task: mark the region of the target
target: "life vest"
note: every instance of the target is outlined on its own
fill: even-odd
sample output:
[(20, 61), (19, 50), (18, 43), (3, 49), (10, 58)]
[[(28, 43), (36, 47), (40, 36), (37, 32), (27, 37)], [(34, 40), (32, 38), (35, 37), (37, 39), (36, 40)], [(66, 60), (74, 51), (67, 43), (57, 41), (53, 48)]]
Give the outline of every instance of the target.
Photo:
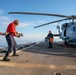
[(53, 42), (53, 38), (50, 38), (49, 41), (52, 42)]

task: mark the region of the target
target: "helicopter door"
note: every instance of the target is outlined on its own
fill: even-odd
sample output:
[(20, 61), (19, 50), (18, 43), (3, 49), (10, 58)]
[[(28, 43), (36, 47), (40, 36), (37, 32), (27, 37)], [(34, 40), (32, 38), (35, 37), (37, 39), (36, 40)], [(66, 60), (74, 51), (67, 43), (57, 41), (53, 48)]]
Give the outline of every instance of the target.
[(64, 35), (66, 38), (66, 28), (64, 31)]

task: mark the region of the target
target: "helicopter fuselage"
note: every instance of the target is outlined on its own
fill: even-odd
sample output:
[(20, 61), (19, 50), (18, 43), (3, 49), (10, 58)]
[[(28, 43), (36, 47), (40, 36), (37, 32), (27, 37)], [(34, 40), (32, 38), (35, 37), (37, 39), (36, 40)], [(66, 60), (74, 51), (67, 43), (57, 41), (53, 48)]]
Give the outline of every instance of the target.
[(76, 22), (72, 23), (73, 22), (69, 23), (62, 24), (61, 30), (62, 30), (60, 33), (60, 38), (65, 41), (66, 41), (67, 44), (72, 44), (76, 45)]

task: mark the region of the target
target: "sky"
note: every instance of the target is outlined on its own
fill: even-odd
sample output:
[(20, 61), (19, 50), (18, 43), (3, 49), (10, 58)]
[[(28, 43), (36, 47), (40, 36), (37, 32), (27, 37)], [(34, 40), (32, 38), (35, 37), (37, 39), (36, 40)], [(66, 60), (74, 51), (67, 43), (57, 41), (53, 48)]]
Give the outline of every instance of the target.
[[(47, 35), (49, 30), (51, 30), (53, 34), (59, 33), (58, 32), (56, 26), (59, 24), (57, 23), (49, 24), (49, 25), (38, 28), (35, 29), (34, 27), (38, 25), (45, 24), (43, 23), (51, 22), (57, 20), (64, 19), (60, 17), (50, 16), (29, 15), (11, 14), (8, 14), (8, 12), (39, 12), (46, 13), (55, 14), (59, 14), (68, 16), (72, 15), (76, 15), (76, 0), (0, 0), (0, 32), (6, 32), (6, 29), (9, 23), (11, 23), (13, 20), (18, 19), (19, 21), (19, 25), (17, 27), (17, 31), (21, 33), (23, 33), (24, 36), (20, 38), (16, 38), (17, 43), (20, 44), (28, 42), (35, 42), (44, 40), (44, 39)], [(0, 36), (0, 45), (4, 45), (7, 44), (6, 40), (4, 36)], [(64, 22), (60, 22), (60, 27), (62, 23), (68, 22), (70, 21), (62, 21)], [(55, 37), (55, 41), (61, 40), (58, 38), (60, 37), (56, 38)]]

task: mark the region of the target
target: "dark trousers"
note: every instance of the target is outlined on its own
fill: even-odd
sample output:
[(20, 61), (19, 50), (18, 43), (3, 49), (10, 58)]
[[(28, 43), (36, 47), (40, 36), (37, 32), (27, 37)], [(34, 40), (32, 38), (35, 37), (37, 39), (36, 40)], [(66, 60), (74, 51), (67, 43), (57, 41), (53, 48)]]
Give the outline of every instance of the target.
[(5, 36), (6, 38), (7, 43), (8, 45), (8, 49), (4, 57), (8, 57), (9, 55), (12, 51), (13, 49), (13, 54), (16, 54), (16, 48), (17, 44), (14, 38), (15, 37), (13, 37), (9, 34)]
[(49, 42), (49, 47), (52, 48), (53, 47), (52, 42)]

